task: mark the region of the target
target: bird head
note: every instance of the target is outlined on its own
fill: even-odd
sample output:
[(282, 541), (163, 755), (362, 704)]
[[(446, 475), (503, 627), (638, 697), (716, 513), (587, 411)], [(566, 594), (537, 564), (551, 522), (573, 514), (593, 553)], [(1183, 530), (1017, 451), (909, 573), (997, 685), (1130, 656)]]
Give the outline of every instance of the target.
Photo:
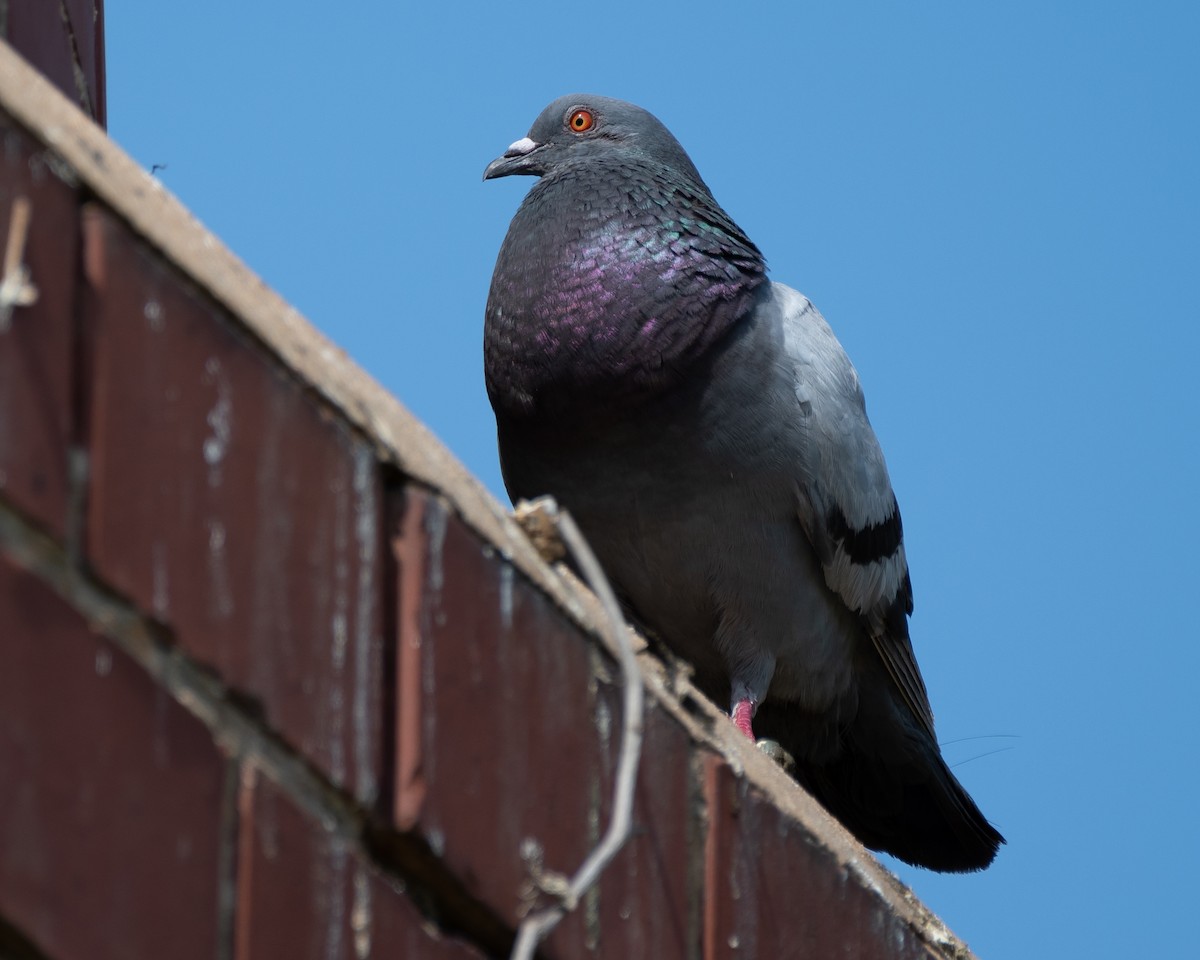
[(683, 147), (657, 118), (642, 108), (627, 102), (602, 96), (574, 94), (556, 99), (542, 111), (525, 137), (511, 144), (503, 154), (491, 162), (484, 171), (484, 180), (513, 175), (542, 176), (568, 164), (606, 156), (643, 159), (662, 164), (693, 180), (707, 192), (707, 188)]

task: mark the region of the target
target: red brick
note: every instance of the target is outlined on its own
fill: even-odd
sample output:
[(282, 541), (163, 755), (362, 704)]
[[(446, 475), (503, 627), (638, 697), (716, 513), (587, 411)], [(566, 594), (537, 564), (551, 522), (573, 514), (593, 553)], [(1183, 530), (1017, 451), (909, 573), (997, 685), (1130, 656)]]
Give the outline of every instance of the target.
[(33, 305), (14, 309), (7, 330), (0, 330), (0, 494), (61, 540), (66, 529), (68, 494), (68, 454), (72, 429), (73, 302), (77, 284), (79, 237), (76, 191), (54, 174), (45, 150), (0, 114), (4, 148), (0, 153), (0, 252), (6, 247), (14, 200), (23, 196), (32, 202), (24, 259), (39, 296)]
[(60, 89), (65, 96), (82, 108), (75, 70), (75, 55), (77, 51), (83, 80), (94, 109), (93, 118), (104, 125), (103, 0), (65, 0), (68, 22), (64, 22), (59, 3), (46, 0), (26, 0), (7, 4), (7, 42)]
[[(403, 524), (393, 544), (399, 567), (398, 761), (396, 820), (401, 829), (418, 830), (470, 892), (515, 926), (525, 905), (520, 893), (528, 874), (520, 853), (528, 838), (539, 845), (546, 869), (574, 872), (592, 845), (594, 800), (599, 796), (600, 748), (593, 707), (595, 693), (588, 643), (552, 603), (515, 573), (512, 566), (483, 544), (435, 498), (410, 488)], [(555, 956), (582, 956), (581, 930), (555, 937)]]
[(373, 869), (348, 840), (326, 830), (300, 810), (281, 789), (247, 767), (242, 782), (235, 960), (265, 960), (284, 956), (296, 960), (361, 960), (368, 957), (391, 958), (419, 957), (434, 960), (467, 960), (483, 956), (464, 942), (443, 936), (426, 923), (401, 888)]
[(923, 941), (844, 865), (831, 852), (815, 843), (810, 833), (736, 776), (727, 764), (711, 753), (704, 758), (704, 789), (709, 815), (709, 832), (705, 850), (704, 959), (769, 957), (824, 958), (842, 956), (873, 960), (928, 960), (929, 952)]
[(85, 269), (89, 288), (85, 316), (94, 350), (87, 554), (97, 574), (171, 629), (185, 652), (215, 669), (227, 684), (261, 704), (267, 721), (332, 779), (372, 805), (382, 775), (382, 478), (371, 448), (317, 402), (216, 305), (194, 289), (102, 208), (90, 207), (84, 218)]
[(6, 666), (0, 674), (0, 913), (56, 960), (152, 960), (214, 957), (216, 948), (218, 869), (222, 787), (227, 766), (205, 729), (111, 643), (93, 634), (86, 623), (42, 583), (0, 558), (0, 608)]
[(65, 0), (80, 66), (93, 108), (93, 119), (101, 126), (106, 126), (106, 86), (105, 65), (104, 0)]
[[(700, 889), (697, 880), (702, 863), (699, 848), (703, 835), (691, 765), (692, 744), (686, 729), (648, 699), (644, 723), (644, 737), (633, 808), (634, 831), (622, 850), (601, 876), (598, 901), (598, 957), (692, 958), (699, 955)], [(616, 687), (605, 687), (598, 705), (607, 712), (612, 732), (610, 758), (603, 780), (601, 829), (608, 827), (621, 717), (621, 698)]]

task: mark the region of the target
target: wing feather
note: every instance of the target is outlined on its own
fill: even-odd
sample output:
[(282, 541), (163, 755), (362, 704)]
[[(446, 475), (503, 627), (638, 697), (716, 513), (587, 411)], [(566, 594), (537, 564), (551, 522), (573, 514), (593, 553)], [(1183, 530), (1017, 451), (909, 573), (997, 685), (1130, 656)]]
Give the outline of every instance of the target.
[(806, 441), (797, 481), (798, 519), (821, 561), (826, 583), (863, 622), (890, 676), (915, 717), (933, 736), (933, 718), (926, 689), (915, 660), (908, 629), (908, 616), (912, 611), (912, 588), (904, 550), (902, 521), (881, 449), (867, 417), (862, 389), (852, 364), (823, 317), (804, 296), (777, 283), (773, 288), (782, 310), (785, 348), (794, 368), (796, 393)]

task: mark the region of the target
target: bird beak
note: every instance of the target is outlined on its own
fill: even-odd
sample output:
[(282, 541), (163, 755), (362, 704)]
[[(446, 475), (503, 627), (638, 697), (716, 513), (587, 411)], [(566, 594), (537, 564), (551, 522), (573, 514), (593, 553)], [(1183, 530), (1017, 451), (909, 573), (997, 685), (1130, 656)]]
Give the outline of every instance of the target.
[(515, 174), (540, 175), (543, 171), (540, 164), (533, 157), (534, 152), (544, 145), (525, 137), (509, 146), (502, 156), (489, 163), (484, 172), (483, 179), (488, 180)]

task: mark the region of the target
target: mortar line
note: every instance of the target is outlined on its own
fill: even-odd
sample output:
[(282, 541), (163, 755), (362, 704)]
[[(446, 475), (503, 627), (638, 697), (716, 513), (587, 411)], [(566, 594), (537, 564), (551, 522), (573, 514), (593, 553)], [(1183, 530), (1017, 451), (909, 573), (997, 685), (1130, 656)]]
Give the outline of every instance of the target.
[(65, 0), (60, 0), (59, 11), (64, 26), (66, 30), (71, 56), (73, 78), (81, 107), (90, 116), (94, 116), (96, 111), (87, 86), (87, 78), (83, 71), (77, 38)]

